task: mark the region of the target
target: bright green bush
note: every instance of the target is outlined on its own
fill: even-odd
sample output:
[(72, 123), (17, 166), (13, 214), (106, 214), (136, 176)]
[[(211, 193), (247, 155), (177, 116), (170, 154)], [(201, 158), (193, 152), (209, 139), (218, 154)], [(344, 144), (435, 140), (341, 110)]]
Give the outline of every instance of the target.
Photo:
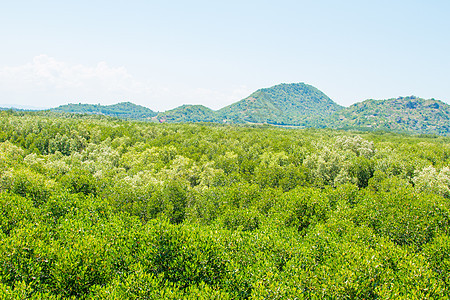
[(355, 208), (351, 213), (355, 223), (359, 225), (365, 225), (373, 228), (376, 233), (389, 239), (399, 245), (409, 245), (419, 250), (426, 244), (431, 241), (436, 234), (440, 232), (447, 233), (450, 223), (450, 212), (448, 204), (442, 197), (420, 193), (418, 193), (410, 186), (405, 187), (396, 187), (387, 191), (381, 191), (377, 193), (367, 192), (363, 199)]
[(11, 232), (9, 236), (1, 241), (0, 248), (0, 276), (2, 283), (8, 286), (12, 289), (18, 284), (23, 283), (28, 288), (36, 292), (48, 292), (48, 286), (51, 280), (50, 271), (54, 262), (54, 249), (51, 244), (51, 238), (49, 235), (49, 229), (44, 223), (33, 223), (29, 222)]
[(4, 233), (8, 235), (13, 229), (19, 227), (35, 220), (39, 218), (38, 214), (38, 210), (35, 209), (33, 205), (33, 201), (11, 193), (7, 192), (0, 192), (0, 230)]
[(203, 282), (209, 284), (216, 285), (222, 282), (226, 274), (226, 266), (221, 248), (215, 243), (213, 239), (195, 227), (171, 225), (157, 221), (147, 223), (144, 232), (140, 233), (142, 238), (132, 251), (136, 256), (136, 260), (140, 262), (145, 272), (163, 276), (164, 279), (176, 284), (179, 288), (186, 288), (191, 285)]
[(44, 176), (29, 169), (11, 169), (3, 173), (4, 174), (0, 178), (0, 190), (5, 190), (30, 199), (32, 200), (35, 206), (38, 206), (45, 202), (57, 185), (54, 181), (48, 179)]
[(435, 276), (440, 280), (444, 282), (446, 289), (450, 286), (450, 237), (447, 235), (437, 235), (432, 242), (428, 243), (425, 247), (424, 252), (426, 257), (430, 263), (432, 269), (436, 274)]
[(252, 231), (259, 228), (260, 224), (260, 217), (258, 212), (254, 209), (241, 209), (239, 210), (230, 210), (226, 211), (222, 217), (222, 221), (223, 225), (226, 229), (233, 230), (237, 230), (237, 229), (245, 231)]
[(330, 204), (329, 200), (319, 189), (309, 188), (297, 188), (295, 189), (283, 194), (278, 203), (271, 208), (270, 214), (277, 222), (281, 222), (279, 226), (295, 227), (300, 233), (305, 233), (309, 226), (326, 220), (328, 211), (330, 210)]
[(98, 183), (97, 181), (90, 172), (84, 169), (76, 168), (72, 168), (69, 172), (62, 176), (61, 181), (65, 188), (66, 188), (73, 193), (82, 193), (86, 195), (91, 194), (96, 195), (98, 188)]
[(14, 145), (10, 142), (9, 141), (5, 141), (5, 142), (0, 143), (0, 170), (5, 169), (12, 166), (15, 166), (23, 161), (24, 155), (25, 154), (23, 149)]

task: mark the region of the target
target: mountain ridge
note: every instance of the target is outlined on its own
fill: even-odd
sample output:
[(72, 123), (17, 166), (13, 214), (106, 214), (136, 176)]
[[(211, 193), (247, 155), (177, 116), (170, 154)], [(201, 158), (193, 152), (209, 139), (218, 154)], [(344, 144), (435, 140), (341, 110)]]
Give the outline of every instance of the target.
[(327, 127), (338, 129), (352, 128), (367, 128), (381, 130), (411, 133), (438, 134), (450, 135), (450, 106), (443, 101), (432, 99), (425, 99), (414, 96), (408, 97), (401, 97), (382, 100), (369, 99), (361, 102), (356, 103), (324, 120), (324, 125), (328, 125)]
[(268, 124), (282, 126), (293, 126), (299, 128), (313, 127), (322, 128), (368, 130), (380, 130), (418, 134), (429, 134), (450, 135), (450, 106), (441, 100), (419, 98), (414, 96), (393, 98), (384, 100), (369, 99), (352, 105), (348, 107), (344, 107), (336, 103), (318, 89), (305, 83), (283, 83), (267, 88), (259, 89), (243, 99), (218, 110), (213, 110), (203, 105), (182, 105), (173, 109), (158, 113), (148, 108), (128, 102), (124, 102), (107, 106), (87, 104), (70, 104), (51, 109), (56, 112), (85, 113), (109, 115), (115, 117), (158, 122), (203, 122), (249, 124)]
[(157, 115), (157, 113), (150, 109), (146, 107), (129, 102), (122, 102), (110, 105), (90, 104), (81, 104), (83, 103), (75, 104), (71, 103), (54, 108), (50, 109), (51, 111), (56, 112), (62, 113), (91, 114), (97, 114), (128, 119), (147, 120), (151, 119)]
[(268, 88), (260, 89), (250, 95), (242, 100), (218, 110), (219, 114), (224, 119), (229, 118), (235, 121), (246, 122), (266, 123), (277, 125), (304, 125), (311, 116), (326, 116), (344, 108), (333, 101), (320, 90), (310, 85), (303, 83), (293, 83), (289, 84), (284, 83)]
[(219, 122), (218, 116), (217, 116), (215, 111), (203, 105), (193, 105), (185, 104), (170, 110), (158, 114), (157, 118), (161, 122)]

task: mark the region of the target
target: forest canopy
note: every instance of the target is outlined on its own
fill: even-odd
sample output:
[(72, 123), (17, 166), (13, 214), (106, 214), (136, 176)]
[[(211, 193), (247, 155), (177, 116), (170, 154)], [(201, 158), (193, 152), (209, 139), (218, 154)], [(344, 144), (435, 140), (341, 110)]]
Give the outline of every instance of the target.
[(0, 294), (1, 299), (311, 299), (327, 298), (356, 299), (444, 299), (450, 294), (450, 138), (432, 135), (419, 136), (381, 132), (340, 131), (327, 129), (286, 129), (267, 126), (245, 126), (201, 123), (191, 124), (161, 124), (122, 120), (98, 116), (62, 116), (49, 114), (2, 111), (0, 115)]

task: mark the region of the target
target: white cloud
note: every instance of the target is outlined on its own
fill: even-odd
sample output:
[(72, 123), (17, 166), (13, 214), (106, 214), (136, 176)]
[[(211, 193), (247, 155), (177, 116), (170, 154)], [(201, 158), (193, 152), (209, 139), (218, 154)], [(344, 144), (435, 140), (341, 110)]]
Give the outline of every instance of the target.
[(200, 88), (175, 82), (169, 82), (170, 86), (163, 83), (157, 83), (135, 78), (123, 67), (111, 67), (105, 62), (100, 62), (92, 66), (67, 63), (45, 55), (35, 56), (32, 62), (20, 66), (0, 67), (0, 102), (43, 107), (52, 107), (72, 102), (112, 104), (124, 101), (129, 101), (146, 106), (152, 109), (161, 111), (174, 108), (182, 104), (202, 104), (214, 109), (218, 109), (241, 99), (249, 95), (251, 91), (246, 86), (239, 86), (229, 89), (218, 89)]
[(156, 93), (165, 90), (152, 87), (148, 82), (140, 81), (136, 79), (123, 67), (110, 67), (106, 62), (100, 62), (94, 66), (89, 66), (78, 64), (71, 64), (66, 62), (60, 61), (46, 55), (35, 56), (32, 62), (19, 66), (0, 68), (0, 90), (10, 95), (14, 95), (15, 92), (22, 95), (26, 95), (26, 93), (36, 93), (41, 96), (56, 97), (64, 101), (87, 100), (94, 100), (105, 103), (113, 103), (121, 101), (125, 98), (130, 100), (136, 98), (142, 99)]
[(30, 90), (41, 91), (45, 91), (51, 89), (70, 89), (75, 88), (88, 89), (95, 88), (110, 92), (123, 91), (128, 92), (132, 91), (136, 92), (149, 92), (150, 90), (146, 85), (134, 79), (127, 71), (124, 67), (110, 67), (104, 62), (100, 62), (95, 66), (88, 66), (77, 64), (71, 64), (57, 60), (46, 55), (35, 56), (32, 62), (21, 66), (11, 67), (4, 67), (0, 69), (1, 88), (6, 89), (19, 89), (26, 88)]

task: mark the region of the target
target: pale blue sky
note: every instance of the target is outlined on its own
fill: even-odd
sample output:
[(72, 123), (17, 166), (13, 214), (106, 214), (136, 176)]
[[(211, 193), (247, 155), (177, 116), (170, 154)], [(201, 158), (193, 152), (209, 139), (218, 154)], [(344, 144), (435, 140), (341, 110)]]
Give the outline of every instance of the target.
[(450, 0), (398, 1), (282, 1), (171, 1), (16, 1), (2, 2), (0, 13), (0, 103), (50, 107), (71, 102), (112, 104), (123, 101), (130, 101), (161, 111), (183, 104), (201, 104), (217, 109), (246, 97), (255, 90), (280, 83), (303, 82), (314, 85), (339, 104), (347, 106), (369, 98), (380, 99), (412, 95), (427, 98), (437, 98), (450, 104)]

